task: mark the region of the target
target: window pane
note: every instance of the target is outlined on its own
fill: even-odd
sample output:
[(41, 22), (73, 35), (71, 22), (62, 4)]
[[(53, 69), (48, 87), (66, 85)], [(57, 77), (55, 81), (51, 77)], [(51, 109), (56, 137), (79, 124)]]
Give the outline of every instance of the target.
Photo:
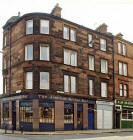
[(101, 59), (101, 72), (103, 73), (107, 73), (108, 71), (108, 65), (107, 60)]
[(7, 36), (5, 34), (4, 39), (4, 46), (8, 45), (7, 44)]
[(7, 79), (4, 79), (4, 91), (6, 94), (7, 90), (7, 85), (6, 87), (7, 83)]
[(73, 51), (71, 51), (71, 65), (73, 66), (77, 66), (77, 53)]
[(123, 63), (119, 62), (119, 74), (122, 75), (122, 64)]
[(121, 83), (119, 88), (120, 90), (120, 94), (119, 92), (120, 96), (124, 96), (123, 95), (122, 91), (123, 93), (123, 88), (121, 87), (123, 87)]
[(64, 28), (64, 39), (70, 40), (69, 39), (69, 28), (65, 27)]
[(94, 56), (89, 55), (89, 70), (94, 70)]
[(93, 39), (91, 34), (88, 34), (88, 43), (89, 47), (93, 47)]
[(107, 83), (102, 82), (101, 85), (101, 96), (103, 97), (107, 97)]
[(49, 89), (49, 72), (40, 72), (40, 89)]
[(49, 48), (50, 47), (41, 45), (40, 50), (40, 60), (45, 60), (49, 61)]
[(118, 46), (118, 53), (121, 54), (122, 52), (121, 43), (119, 41)]
[(26, 89), (32, 89), (33, 87), (33, 73), (31, 72), (27, 72), (26, 75)]
[(127, 94), (127, 85), (124, 85), (124, 95), (126, 98)]
[(40, 23), (41, 24), (40, 27), (40, 33), (47, 34), (49, 34), (49, 20), (41, 20)]
[(69, 85), (70, 87), (69, 76), (68, 75), (64, 75), (64, 90), (65, 92), (69, 92), (70, 90)]
[(102, 51), (106, 51), (106, 40), (104, 39), (100, 39), (100, 47)]
[(126, 55), (126, 47), (124, 43), (123, 46), (123, 55)]
[(76, 31), (72, 29), (71, 30), (71, 41), (76, 41)]
[(123, 70), (124, 74), (123, 72), (124, 76), (127, 76), (127, 64), (123, 64)]
[(71, 76), (71, 92), (74, 93), (76, 92), (76, 77)]
[(33, 34), (33, 20), (29, 20), (27, 21), (26, 22), (26, 34)]
[(64, 50), (64, 64), (66, 64), (70, 65), (70, 51), (65, 49)]
[(94, 94), (94, 85), (93, 80), (89, 80), (89, 94), (92, 95)]
[(25, 47), (25, 60), (33, 60), (33, 46), (31, 45), (29, 45)]

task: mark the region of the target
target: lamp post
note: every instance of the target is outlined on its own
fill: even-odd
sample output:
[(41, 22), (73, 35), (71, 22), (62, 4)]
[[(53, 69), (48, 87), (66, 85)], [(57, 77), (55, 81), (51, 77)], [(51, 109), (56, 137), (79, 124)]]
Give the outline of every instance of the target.
[(132, 130), (133, 128), (133, 112), (131, 113), (132, 115)]

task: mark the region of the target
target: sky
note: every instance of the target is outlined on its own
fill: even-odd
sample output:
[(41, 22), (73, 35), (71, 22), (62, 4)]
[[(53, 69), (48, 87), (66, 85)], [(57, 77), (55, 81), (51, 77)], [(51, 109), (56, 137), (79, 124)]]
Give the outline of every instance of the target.
[[(131, 42), (133, 42), (133, 37), (132, 33), (133, 27), (133, 16), (132, 18), (133, 10), (133, 0), (1, 0), (0, 7), (0, 50), (2, 50), (3, 38), (3, 31), (2, 27), (11, 16), (17, 16), (19, 11), (21, 13), (21, 17), (24, 14), (34, 12), (39, 12), (50, 13), (54, 6), (58, 3), (62, 9), (62, 18), (69, 20), (76, 23), (87, 27), (92, 29), (96, 29), (100, 24), (105, 23), (108, 25), (108, 31), (113, 33), (115, 35), (121, 32), (124, 36), (123, 38)], [(0, 52), (0, 93), (1, 95), (3, 90), (2, 87), (2, 81), (3, 83), (2, 76), (2, 55)]]

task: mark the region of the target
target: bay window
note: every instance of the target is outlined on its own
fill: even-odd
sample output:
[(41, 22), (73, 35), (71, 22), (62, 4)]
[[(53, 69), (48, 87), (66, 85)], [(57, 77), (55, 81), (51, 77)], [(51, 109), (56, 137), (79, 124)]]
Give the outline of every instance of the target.
[(49, 61), (49, 46), (45, 44), (41, 44), (40, 47), (40, 60), (44, 60)]
[(33, 45), (31, 44), (26, 46), (25, 47), (25, 59), (26, 61), (31, 60), (33, 60)]
[(49, 72), (40, 72), (40, 89), (49, 89)]
[(40, 33), (45, 34), (49, 34), (49, 20), (42, 20), (44, 19), (40, 20)]
[(26, 89), (33, 89), (33, 72), (26, 72)]
[(26, 34), (33, 34), (33, 20), (29, 20), (27, 21), (26, 22)]

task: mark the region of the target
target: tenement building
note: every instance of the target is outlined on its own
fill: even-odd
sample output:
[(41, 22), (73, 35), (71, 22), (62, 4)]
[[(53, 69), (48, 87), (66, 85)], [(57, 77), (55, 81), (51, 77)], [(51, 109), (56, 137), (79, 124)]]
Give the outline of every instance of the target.
[(20, 15), (11, 17), (3, 27), (3, 93), (0, 98), (1, 117), (0, 124), (1, 128), (5, 128), (17, 130), (34, 131), (74, 130), (89, 129), (108, 129), (126, 127), (128, 122), (128, 128), (131, 124), (132, 110), (133, 105), (132, 84), (133, 80), (132, 63), (133, 56), (132, 51), (133, 44), (123, 39), (119, 36), (114, 36), (110, 33), (108, 33), (106, 24), (103, 24), (95, 30), (90, 29), (67, 20), (61, 18), (61, 8), (57, 4), (50, 14), (42, 13), (31, 13), (20, 16)]

